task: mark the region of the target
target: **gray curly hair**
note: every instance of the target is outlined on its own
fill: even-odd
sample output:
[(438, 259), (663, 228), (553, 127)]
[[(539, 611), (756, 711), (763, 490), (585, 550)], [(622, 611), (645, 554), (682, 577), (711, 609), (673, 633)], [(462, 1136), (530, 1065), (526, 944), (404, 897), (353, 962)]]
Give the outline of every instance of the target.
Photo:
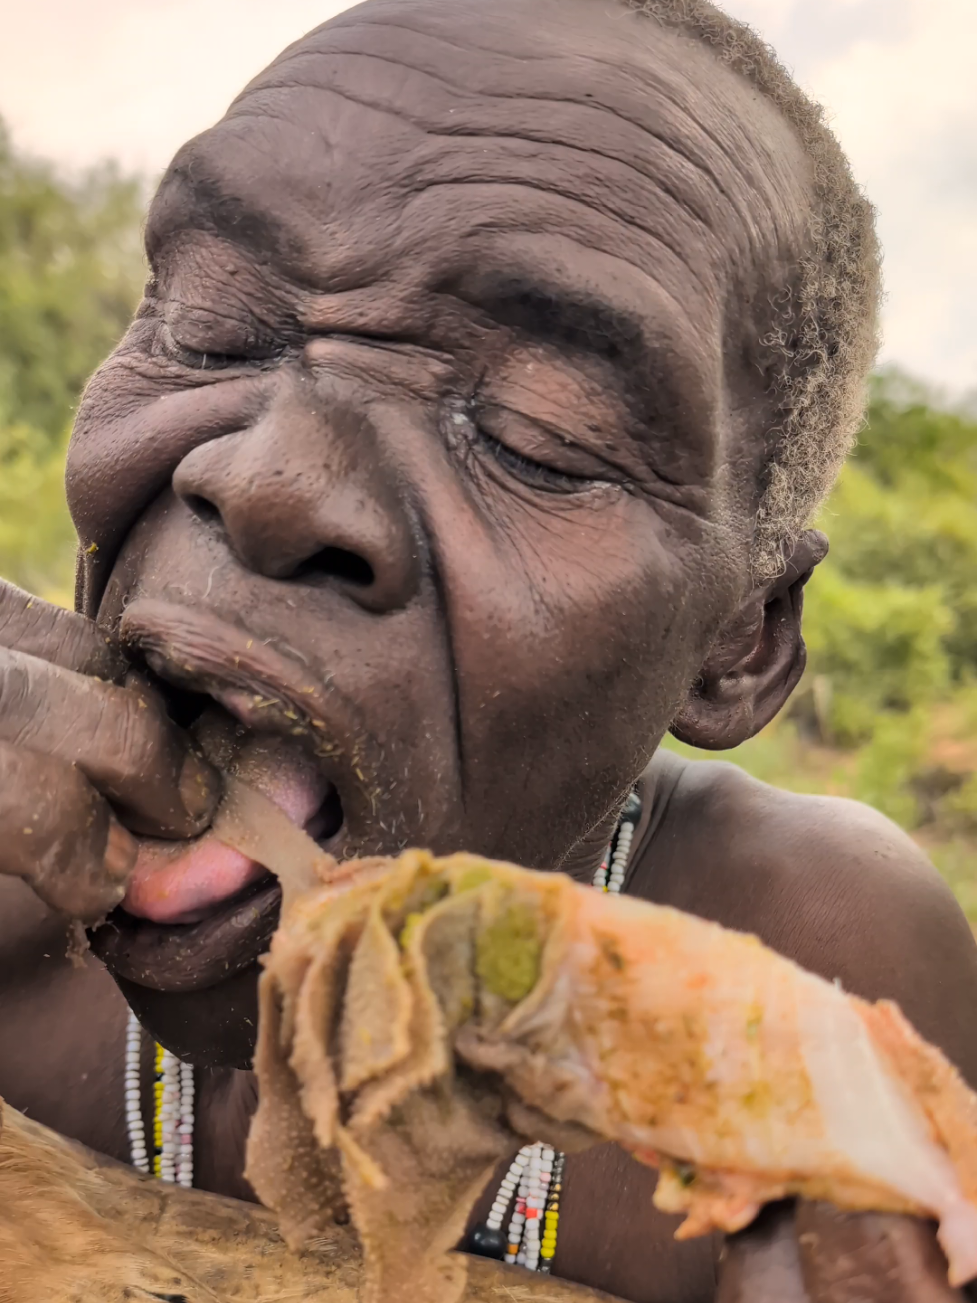
[(766, 469), (755, 525), (752, 565), (758, 583), (781, 572), (792, 544), (826, 497), (851, 447), (863, 415), (866, 380), (876, 354), (881, 276), (873, 208), (853, 179), (847, 159), (825, 122), (823, 108), (804, 94), (770, 48), (751, 28), (727, 15), (708, 0), (625, 0), (629, 7), (713, 48), (718, 57), (770, 100), (792, 126), (812, 166), (815, 199), (810, 218), (810, 246), (792, 287), (785, 287), (778, 315), (761, 344), (776, 355), (775, 382), (781, 394), (770, 434), (776, 449)]

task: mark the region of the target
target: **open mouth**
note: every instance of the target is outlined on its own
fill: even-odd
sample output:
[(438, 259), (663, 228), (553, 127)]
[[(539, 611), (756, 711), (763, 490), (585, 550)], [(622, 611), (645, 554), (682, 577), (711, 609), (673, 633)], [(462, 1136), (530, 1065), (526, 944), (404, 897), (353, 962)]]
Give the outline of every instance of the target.
[[(266, 949), (277, 922), (281, 898), (278, 882), (264, 866), (223, 842), (210, 829), (194, 839), (180, 842), (140, 837), (139, 855), (123, 902), (91, 936), (93, 949), (115, 974), (158, 991), (199, 991), (229, 978), (251, 964)], [(203, 666), (194, 666), (192, 653), (174, 657), (151, 639), (140, 639), (153, 686), (164, 699), (171, 718), (192, 735), (203, 755), (223, 773), (232, 774), (271, 800), (328, 853), (338, 853), (344, 838), (344, 809), (337, 785), (327, 773), (328, 763), (309, 743), (308, 733), (296, 711), (289, 709), (288, 692), (269, 690), (266, 677), (256, 684), (237, 681), (240, 660), (229, 647), (228, 664), (236, 671), (224, 676), (214, 662), (214, 647), (207, 647)], [(233, 643), (243, 637), (249, 649), (253, 640), (223, 626)]]

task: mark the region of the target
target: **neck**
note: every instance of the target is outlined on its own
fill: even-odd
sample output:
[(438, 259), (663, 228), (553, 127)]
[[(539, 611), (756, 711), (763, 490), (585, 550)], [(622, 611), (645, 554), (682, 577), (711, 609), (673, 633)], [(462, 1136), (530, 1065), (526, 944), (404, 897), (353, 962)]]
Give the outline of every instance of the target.
[(620, 811), (616, 806), (601, 822), (583, 836), (572, 848), (558, 868), (576, 881), (589, 885), (601, 863), (615, 830)]
[(257, 1104), (257, 1084), (253, 1072), (230, 1068), (197, 1069), (198, 1089), (195, 1131), (195, 1186), (199, 1189), (253, 1202), (256, 1197), (243, 1176), (248, 1129)]

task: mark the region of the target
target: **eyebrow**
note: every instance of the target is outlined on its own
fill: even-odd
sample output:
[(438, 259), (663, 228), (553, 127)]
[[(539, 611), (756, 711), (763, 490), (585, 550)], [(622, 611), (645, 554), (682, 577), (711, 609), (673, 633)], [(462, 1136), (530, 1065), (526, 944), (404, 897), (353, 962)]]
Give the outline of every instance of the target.
[(495, 322), (539, 343), (557, 345), (604, 360), (620, 374), (629, 398), (645, 412), (652, 394), (663, 384), (668, 385), (667, 375), (657, 363), (659, 350), (650, 342), (645, 325), (638, 315), (583, 292), (537, 283), (518, 273), (479, 279), (478, 286), (459, 284), (438, 287), (490, 315)]
[(163, 178), (151, 204), (145, 230), (146, 249), (151, 263), (165, 248), (175, 230), (179, 232), (189, 227), (223, 237), (257, 252), (279, 257), (287, 255), (290, 250), (277, 223), (236, 194), (209, 165), (209, 159), (193, 152), (197, 141), (190, 141), (178, 153)]

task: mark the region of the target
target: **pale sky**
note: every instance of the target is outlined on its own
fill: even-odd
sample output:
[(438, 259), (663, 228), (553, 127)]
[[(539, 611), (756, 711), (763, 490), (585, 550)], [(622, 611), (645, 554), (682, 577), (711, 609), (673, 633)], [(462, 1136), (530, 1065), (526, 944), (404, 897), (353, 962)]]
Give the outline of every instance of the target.
[[(861, 182), (877, 205), (886, 260), (885, 359), (897, 361), (956, 394), (977, 388), (977, 0), (726, 0), (729, 11), (751, 23), (768, 39), (804, 86), (823, 102)], [(285, 45), (348, 5), (330, 0), (0, 0), (0, 110), (20, 145), (74, 167), (110, 157), (155, 176), (181, 142), (213, 122), (244, 83)]]

